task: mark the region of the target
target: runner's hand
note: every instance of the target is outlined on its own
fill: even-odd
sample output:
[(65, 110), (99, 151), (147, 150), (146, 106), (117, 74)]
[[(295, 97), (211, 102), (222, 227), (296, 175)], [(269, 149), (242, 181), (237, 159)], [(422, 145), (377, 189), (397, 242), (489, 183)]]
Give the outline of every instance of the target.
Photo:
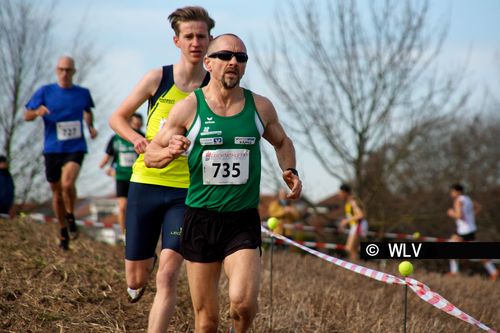
[(179, 135), (174, 135), (170, 138), (168, 147), (171, 155), (172, 155), (172, 157), (176, 158), (182, 154), (189, 148), (190, 142), (185, 136)]
[(43, 117), (44, 116), (47, 114), (50, 114), (50, 112), (46, 106), (42, 105), (36, 109), (36, 112), (37, 116)]
[(97, 130), (93, 127), (89, 127), (89, 131), (91, 139), (95, 139), (96, 138), (98, 133), (97, 134)]
[(144, 137), (140, 136), (132, 142), (134, 146), (135, 151), (139, 154), (143, 154), (145, 151), (149, 143)]
[(112, 167), (110, 167), (106, 170), (106, 174), (111, 177), (114, 177), (116, 173), (114, 168)]
[(297, 199), (300, 197), (302, 189), (302, 183), (298, 176), (293, 173), (289, 170), (285, 170), (283, 173), (283, 178), (287, 185), (290, 189), (290, 193), (287, 194), (287, 198), (290, 199)]

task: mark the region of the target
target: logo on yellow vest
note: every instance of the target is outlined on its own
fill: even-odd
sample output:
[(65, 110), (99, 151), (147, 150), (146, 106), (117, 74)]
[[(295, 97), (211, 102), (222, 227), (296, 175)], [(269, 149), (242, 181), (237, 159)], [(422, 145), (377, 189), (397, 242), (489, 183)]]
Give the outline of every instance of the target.
[(175, 104), (176, 100), (175, 102), (175, 99), (172, 99), (161, 97), (160, 96), (159, 101), (162, 103), (171, 104)]

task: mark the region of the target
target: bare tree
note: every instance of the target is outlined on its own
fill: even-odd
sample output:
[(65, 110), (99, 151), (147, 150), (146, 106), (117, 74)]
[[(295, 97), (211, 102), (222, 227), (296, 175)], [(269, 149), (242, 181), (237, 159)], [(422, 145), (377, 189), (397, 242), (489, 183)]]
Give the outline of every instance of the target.
[[(451, 184), (459, 182), (464, 184), (468, 193), (483, 207), (478, 217), (481, 232), (499, 238), (498, 220), (500, 216), (499, 202), (500, 184), (500, 148), (497, 143), (500, 132), (500, 117), (486, 113), (472, 118), (451, 120), (448, 126), (436, 127), (429, 131), (425, 137), (419, 137), (404, 149), (408, 152), (408, 157), (401, 161), (390, 176), (386, 178), (376, 200), (370, 203), (369, 210), (374, 213), (371, 221), (380, 221), (379, 226), (385, 228), (396, 228), (400, 230), (417, 230), (430, 234), (447, 235), (455, 230), (452, 221), (446, 216), (446, 209), (452, 204), (447, 191)], [(380, 148), (376, 153), (371, 155), (368, 163), (370, 171), (375, 171), (383, 164), (386, 157), (401, 149), (400, 145), (405, 145), (405, 140), (401, 138), (404, 134), (394, 138), (392, 143)]]
[(41, 193), (35, 190), (44, 182), (41, 174), (43, 167), (40, 153), (42, 147), (39, 138), (34, 133), (41, 130), (41, 123), (26, 124), (23, 119), (24, 104), (33, 92), (38, 83), (49, 78), (52, 71), (52, 64), (48, 64), (47, 60), (53, 51), (51, 39), (52, 35), (53, 23), (51, 12), (54, 8), (54, 4), (42, 8), (26, 1), (5, 0), (0, 7), (0, 78), (0, 130), (1, 134), (0, 141), (1, 149), (11, 161), (12, 172), (16, 181), (17, 195), (23, 202), (30, 194), (34, 197)]
[(102, 55), (97, 46), (96, 39), (89, 35), (87, 30), (88, 22), (89, 8), (87, 7), (80, 20), (75, 30), (72, 41), (71, 53), (73, 56), (78, 67), (78, 71), (75, 80), (75, 84), (86, 84), (95, 79), (96, 68), (99, 68), (99, 60), (101, 59)]
[[(369, 156), (399, 133), (405, 133), (405, 144), (390, 156), (386, 156), (379, 177), (390, 174), (407, 154), (406, 147), (452, 113), (460, 110), (466, 102), (468, 94), (458, 91), (461, 80), (461, 75), (440, 76), (436, 70), (438, 57), (446, 35), (446, 25), (435, 27), (429, 19), (427, 2), (398, 1), (368, 2), (366, 13), (358, 8), (358, 1), (335, 0), (322, 3), (314, 1), (300, 2), (288, 2), (277, 11), (276, 20), (270, 39), (270, 50), (262, 50), (257, 59), (261, 72), (283, 106), (288, 129), (303, 146), (312, 151), (328, 173), (340, 181), (351, 180), (359, 194), (364, 197), (368, 174), (367, 163)], [(369, 192), (376, 193), (378, 187), (374, 186)]]
[[(90, 88), (96, 106), (94, 114), (94, 126), (98, 131), (99, 134), (95, 140), (87, 140), (88, 149), (89, 153), (86, 156), (78, 180), (78, 188), (84, 189), (87, 195), (92, 194), (102, 195), (106, 190), (106, 186), (110, 182), (99, 182), (95, 180), (98, 175), (104, 176), (98, 166), (100, 160), (106, 144), (109, 139), (106, 130), (111, 131), (107, 124), (107, 118), (103, 117), (101, 112), (110, 108), (110, 96), (113, 96), (113, 87), (108, 84), (103, 85), (102, 82), (109, 82), (108, 74), (101, 66), (101, 61), (103, 57), (103, 51), (98, 45), (97, 40), (93, 34), (87, 29), (89, 18), (90, 6), (83, 13), (75, 29), (71, 43), (71, 55), (73, 55), (78, 70), (74, 80), (76, 84), (83, 85)], [(94, 153), (97, 149), (98, 153)]]
[(265, 146), (262, 143), (261, 147), (262, 159), (262, 168), (261, 183), (264, 191), (270, 192), (275, 194), (278, 193), (279, 189), (284, 186), (284, 182), (282, 180), (281, 173), (276, 170), (281, 170), (274, 155), (270, 151), (269, 147)]
[[(23, 203), (27, 200), (43, 201), (48, 198), (48, 190), (43, 172), (44, 166), (42, 155), (42, 122), (38, 121), (28, 123), (24, 121), (23, 116), (25, 104), (38, 86), (53, 80), (54, 70), (54, 58), (57, 54), (57, 47), (52, 40), (55, 35), (54, 25), (56, 1), (42, 6), (28, 0), (3, 0), (0, 9), (0, 78), (0, 146), (0, 152), (5, 154), (11, 161), (11, 168), (16, 184), (16, 192), (17, 201)], [(84, 34), (84, 30), (81, 25), (76, 31), (74, 38), (73, 56), (81, 65), (76, 78), (77, 82), (82, 82), (92, 76), (99, 55), (93, 54), (94, 46)]]

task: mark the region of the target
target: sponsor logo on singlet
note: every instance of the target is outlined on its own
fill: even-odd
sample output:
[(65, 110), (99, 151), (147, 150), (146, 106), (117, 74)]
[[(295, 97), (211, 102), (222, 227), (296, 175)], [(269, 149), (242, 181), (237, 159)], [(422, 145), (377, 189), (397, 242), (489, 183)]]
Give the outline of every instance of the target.
[(176, 102), (176, 100), (174, 99), (172, 99), (161, 97), (160, 96), (159, 101), (162, 103), (171, 104), (175, 104)]
[(210, 127), (206, 126), (208, 127), (204, 127), (202, 132), (200, 134), (201, 136), (214, 135), (222, 135), (222, 131), (218, 130), (214, 131), (210, 131)]
[(251, 145), (255, 144), (256, 140), (256, 138), (254, 137), (236, 137), (234, 138), (234, 142), (235, 144), (246, 145)]
[(222, 145), (223, 143), (223, 138), (221, 137), (213, 137), (211, 138), (200, 138), (200, 143), (202, 146), (211, 145)]

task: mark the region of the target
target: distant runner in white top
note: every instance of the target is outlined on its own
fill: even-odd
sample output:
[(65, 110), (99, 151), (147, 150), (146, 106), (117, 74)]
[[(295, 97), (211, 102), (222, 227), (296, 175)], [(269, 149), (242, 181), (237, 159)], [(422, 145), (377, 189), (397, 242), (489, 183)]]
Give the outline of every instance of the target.
[(457, 234), (460, 236), (469, 234), (474, 233), (477, 229), (475, 222), (475, 208), (479, 211), (479, 207), (474, 205), (473, 201), (468, 196), (461, 194), (454, 200), (455, 212), (458, 208), (460, 212), (460, 217), (456, 218)]
[[(472, 201), (470, 197), (464, 194), (464, 187), (460, 184), (455, 184), (450, 187), (450, 195), (453, 200), (453, 208), (448, 209), (447, 213), (449, 217), (454, 219), (456, 224), (456, 233), (451, 236), (450, 241), (458, 242), (469, 241), (475, 241), (475, 234), (477, 230), (475, 219), (475, 215), (480, 211), (480, 206), (476, 203)], [(498, 276), (498, 271), (491, 261), (485, 260), (483, 263), (485, 268), (488, 272), (491, 280), (496, 280)], [(450, 260), (450, 274), (458, 274), (459, 269), (457, 260)]]

